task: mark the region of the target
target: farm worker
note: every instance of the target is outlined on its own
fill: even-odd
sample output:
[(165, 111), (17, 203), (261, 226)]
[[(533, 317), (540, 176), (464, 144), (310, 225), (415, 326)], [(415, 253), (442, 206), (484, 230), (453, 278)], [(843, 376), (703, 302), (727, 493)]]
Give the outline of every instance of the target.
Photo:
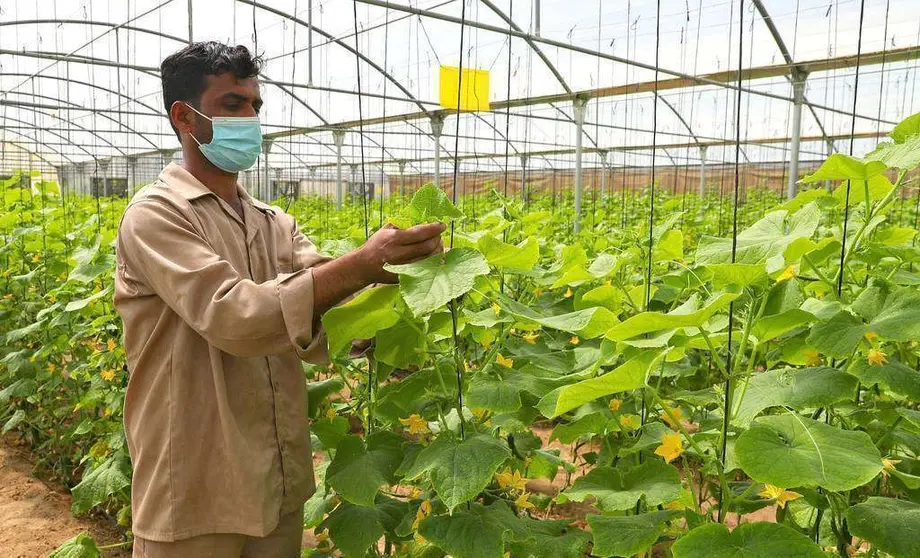
[(191, 44), (162, 61), (161, 72), (165, 109), (182, 148), (182, 163), (166, 165), (156, 181), (139, 190), (126, 209), (118, 231), (115, 305), (123, 321), (129, 376), (123, 419), (133, 467), (132, 506), (135, 557), (300, 557), (303, 504), (315, 490), (302, 360), (320, 364), (328, 359), (320, 319), (325, 311), (370, 284), (397, 280), (382, 266), (414, 261), (442, 251), (441, 223), (379, 230), (360, 248), (335, 260), (321, 255), (286, 212), (252, 198), (238, 183), (238, 173), (254, 165), (261, 149), (259, 72), (263, 61), (244, 47), (207, 42)]

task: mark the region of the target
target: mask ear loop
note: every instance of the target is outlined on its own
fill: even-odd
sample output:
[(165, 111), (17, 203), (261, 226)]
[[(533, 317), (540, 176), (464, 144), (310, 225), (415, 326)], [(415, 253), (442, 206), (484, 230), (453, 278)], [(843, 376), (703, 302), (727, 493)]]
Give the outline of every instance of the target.
[[(212, 122), (213, 122), (213, 119), (205, 115), (199, 111), (189, 104), (183, 101), (182, 103), (189, 108), (199, 115), (203, 117)], [(200, 147), (202, 144), (193, 134), (189, 133), (189, 134), (197, 144)]]

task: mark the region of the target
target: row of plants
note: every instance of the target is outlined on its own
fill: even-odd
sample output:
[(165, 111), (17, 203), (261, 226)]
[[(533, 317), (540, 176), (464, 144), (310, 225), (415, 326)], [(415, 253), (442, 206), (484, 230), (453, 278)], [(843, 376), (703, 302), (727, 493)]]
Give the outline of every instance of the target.
[[(323, 317), (333, 363), (327, 367), (304, 366), (315, 449), (323, 453), (317, 492), (304, 507), (304, 524), (318, 534), (314, 555), (499, 557), (504, 556), (736, 556), (920, 556), (920, 380), (920, 280), (911, 172), (920, 164), (920, 115), (914, 115), (863, 160), (835, 153), (802, 183), (816, 185), (785, 201), (752, 189), (736, 215), (722, 198), (671, 195), (648, 188), (623, 202), (618, 193), (598, 199), (576, 235), (570, 196), (534, 196), (526, 202), (497, 193), (461, 197), (457, 205), (431, 184), (404, 198), (352, 205), (337, 213), (321, 198), (295, 200), (288, 208), (323, 250), (335, 256), (353, 248), (386, 219), (400, 226), (437, 220), (453, 223), (444, 255), (392, 268), (400, 283), (368, 289)], [(38, 183), (29, 191), (2, 184), (5, 293), (0, 311), (0, 420), (34, 450), (41, 466), (73, 487), (75, 513), (103, 512), (130, 529), (130, 466), (120, 422), (126, 372), (117, 315), (111, 306), (114, 233), (125, 201), (62, 197), (53, 183)], [(95, 552), (92, 540), (83, 535), (60, 550)], [(352, 339), (375, 339), (370, 350), (357, 354)]]

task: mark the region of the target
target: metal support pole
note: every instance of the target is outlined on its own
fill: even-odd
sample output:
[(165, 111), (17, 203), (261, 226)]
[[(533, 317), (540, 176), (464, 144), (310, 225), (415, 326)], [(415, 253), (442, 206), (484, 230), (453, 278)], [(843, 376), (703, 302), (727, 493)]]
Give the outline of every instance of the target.
[(573, 101), (573, 108), (576, 126), (575, 169), (575, 208), (574, 229), (577, 234), (581, 228), (581, 217), (582, 195), (583, 189), (582, 176), (583, 127), (585, 119), (585, 110), (588, 99), (584, 97), (576, 97)]
[(541, 0), (534, 0), (534, 35), (539, 38), (541, 34)]
[[(833, 154), (835, 150), (834, 146), (834, 142), (832, 139), (828, 139), (826, 143), (827, 151), (826, 151), (828, 158)], [(830, 180), (825, 180), (825, 188), (827, 191), (831, 191), (832, 187)]]
[[(350, 181), (349, 196), (354, 195), (350, 193), (355, 190), (356, 178), (356, 174), (358, 166), (357, 164), (350, 164)], [(362, 194), (363, 192), (363, 183), (362, 185)]]
[(270, 139), (263, 139), (262, 148), (262, 154), (264, 158), (264, 162), (263, 166), (264, 168), (262, 177), (263, 181), (260, 198), (264, 202), (269, 202), (272, 196), (270, 179), (269, 178), (269, 154), (273, 141)]
[(793, 124), (791, 136), (791, 151), (790, 168), (787, 189), (787, 199), (793, 199), (797, 192), (797, 186), (800, 148), (801, 130), (802, 109), (804, 102), (804, 94), (806, 79), (806, 75), (799, 72), (793, 74)]
[(600, 158), (601, 164), (601, 178), (600, 183), (601, 197), (602, 201), (605, 199), (606, 195), (607, 161), (608, 152), (603, 150), (598, 152)]
[(100, 160), (98, 163), (98, 168), (102, 175), (102, 196), (107, 197), (110, 195), (110, 187), (108, 179), (108, 171), (110, 160)]
[(521, 174), (521, 191), (522, 201), (525, 202), (527, 201), (527, 162), (528, 158), (527, 155), (521, 155), (520, 159), (522, 167)]
[(136, 192), (136, 183), (137, 181), (136, 176), (137, 156), (131, 156), (126, 159), (127, 169), (127, 176), (129, 183), (127, 193), (129, 199), (134, 197), (133, 196)]
[(341, 210), (343, 203), (342, 165), (342, 149), (345, 133), (343, 130), (336, 130), (332, 133), (336, 148), (336, 203), (337, 209)]
[(308, 26), (308, 86), (313, 86), (313, 25), (312, 21), (313, 15), (313, 0), (308, 0), (308, 16), (307, 20)]
[(430, 121), (435, 143), (434, 156), (434, 163), (435, 167), (434, 174), (434, 185), (440, 189), (440, 139), (443, 129), (444, 119), (444, 115), (440, 113), (437, 113), (432, 116)]
[(308, 191), (310, 196), (316, 193), (317, 188), (316, 179), (316, 173), (317, 169), (314, 167), (309, 168), (310, 178), (310, 185)]
[(701, 199), (705, 194), (706, 184), (706, 159), (708, 148), (707, 146), (699, 146), (700, 160), (700, 177), (698, 191), (698, 195)]
[(188, 0), (187, 4), (188, 18), (188, 41), (191, 45), (193, 41), (193, 0)]
[(399, 161), (398, 166), (400, 178), (399, 189), (399, 193), (400, 197), (404, 196), (405, 192), (404, 188), (405, 180), (404, 176), (406, 161)]

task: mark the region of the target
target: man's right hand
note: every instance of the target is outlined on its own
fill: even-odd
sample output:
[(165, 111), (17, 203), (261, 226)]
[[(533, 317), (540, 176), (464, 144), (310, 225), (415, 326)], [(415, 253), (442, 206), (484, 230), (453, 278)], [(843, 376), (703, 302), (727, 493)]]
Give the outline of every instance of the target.
[(442, 223), (432, 223), (401, 229), (389, 224), (372, 235), (358, 251), (362, 262), (367, 283), (395, 283), (398, 279), (397, 275), (385, 270), (384, 264), (402, 264), (415, 262), (435, 254), (443, 252), (443, 244), (440, 236), (447, 227)]

